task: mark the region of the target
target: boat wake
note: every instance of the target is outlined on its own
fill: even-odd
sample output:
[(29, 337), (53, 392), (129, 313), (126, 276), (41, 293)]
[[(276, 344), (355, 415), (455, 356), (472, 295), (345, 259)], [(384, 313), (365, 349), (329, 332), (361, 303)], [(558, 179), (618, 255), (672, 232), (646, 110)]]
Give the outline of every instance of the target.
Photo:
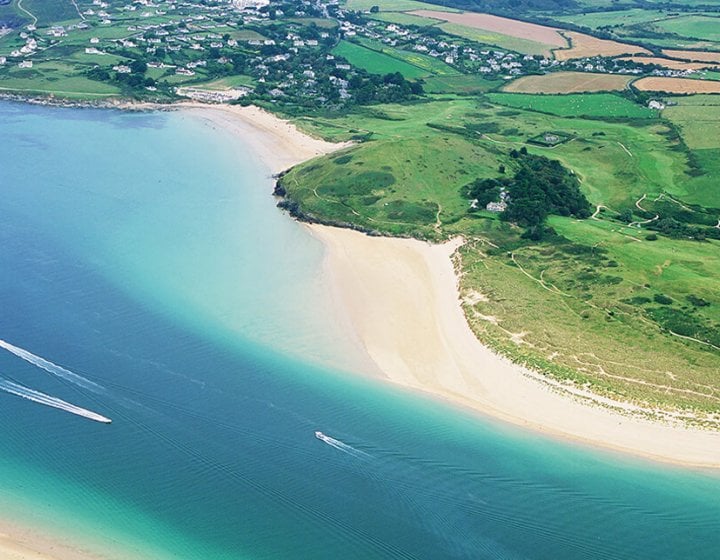
[(94, 412), (72, 404), (63, 400), (29, 388), (11, 381), (0, 378), (0, 390), (43, 405), (58, 409), (98, 422), (108, 424), (112, 423), (111, 419)]
[(13, 345), (1, 339), (0, 340), (0, 347), (22, 359), (54, 375), (78, 386), (96, 393), (105, 393), (104, 387), (58, 365), (32, 353), (24, 349)]
[(316, 438), (332, 447), (350, 455), (361, 458), (370, 458), (370, 455), (345, 443), (329, 436), (320, 431), (316, 431), (315, 436)]

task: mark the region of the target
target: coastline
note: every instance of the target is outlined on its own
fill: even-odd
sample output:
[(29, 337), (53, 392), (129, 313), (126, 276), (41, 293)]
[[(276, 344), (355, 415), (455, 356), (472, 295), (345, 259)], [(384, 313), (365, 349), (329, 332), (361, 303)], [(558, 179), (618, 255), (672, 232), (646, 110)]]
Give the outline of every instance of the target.
[[(305, 223), (311, 234), (324, 244), (326, 253), (324, 269), (330, 283), (332, 303), (346, 316), (355, 336), (384, 378), (391, 383), (438, 397), (447, 402), (550, 436), (660, 462), (695, 468), (720, 469), (720, 432), (689, 427), (679, 421), (648, 419), (641, 408), (568, 386), (515, 363), (481, 344), (469, 326), (461, 306), (457, 274), (451, 257), (462, 242), (456, 240), (439, 246), (413, 239), (371, 236), (348, 228)], [(118, 110), (176, 110), (188, 112), (241, 138), (274, 176), (304, 161), (348, 147), (352, 143), (333, 143), (311, 137), (286, 120), (256, 106), (220, 105), (186, 101), (167, 105), (128, 102), (111, 105)], [(425, 300), (431, 305), (417, 305)]]
[[(412, 239), (370, 236), (355, 230), (318, 224), (305, 224), (311, 234), (323, 243), (326, 251), (325, 270), (333, 290), (330, 296), (348, 318), (361, 344), (386, 380), (394, 384), (432, 395), (448, 402), (547, 435), (665, 463), (697, 468), (720, 469), (720, 432), (689, 427), (679, 422), (644, 418), (640, 408), (569, 387), (519, 365), (483, 346), (468, 326), (461, 304), (452, 256), (461, 243), (458, 239), (439, 246)], [(350, 144), (335, 144), (309, 137), (290, 123), (256, 107), (206, 105), (199, 103), (182, 103), (169, 107), (196, 112), (214, 124), (242, 136), (264, 164), (276, 174), (309, 159), (344, 148)]]
[(643, 418), (634, 414), (634, 407), (580, 392), (570, 393), (566, 388), (499, 355), (481, 344), (467, 324), (458, 293), (458, 278), (451, 258), (460, 242), (433, 245), (414, 239), (371, 237), (354, 231), (313, 224), (308, 228), (327, 248), (326, 269), (367, 351), (390, 382), (433, 395), (453, 404), (550, 436), (653, 460), (688, 467), (714, 469), (720, 468), (720, 433)]
[[(468, 327), (458, 297), (456, 276), (451, 259), (458, 242), (436, 246), (410, 239), (371, 237), (355, 231), (319, 225), (307, 225), (311, 233), (324, 244), (326, 254), (325, 267), (338, 305), (346, 312), (363, 346), (389, 382), (432, 395), (457, 405), (543, 433), (670, 463), (696, 467), (720, 468), (720, 433), (671, 426), (615, 413), (604, 408), (592, 407), (552, 390), (547, 384), (532, 378), (533, 374), (482, 346)], [(112, 105), (116, 109), (188, 111), (242, 137), (246, 144), (272, 173), (280, 173), (293, 165), (348, 146), (311, 138), (286, 121), (256, 107), (225, 106), (184, 103), (172, 105)], [(0, 558), (36, 560), (95, 560), (122, 557), (74, 546), (54, 533), (4, 521), (0, 523)]]

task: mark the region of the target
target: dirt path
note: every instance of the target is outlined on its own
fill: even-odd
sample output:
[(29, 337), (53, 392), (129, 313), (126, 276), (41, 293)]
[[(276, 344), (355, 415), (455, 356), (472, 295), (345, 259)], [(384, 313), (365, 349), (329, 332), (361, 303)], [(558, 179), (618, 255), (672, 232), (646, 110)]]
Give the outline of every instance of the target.
[(18, 0), (17, 4), (17, 8), (28, 15), (29, 16), (33, 19), (33, 25), (37, 25), (38, 21), (38, 18), (33, 14), (22, 6), (22, 0)]
[(659, 219), (659, 215), (656, 214), (653, 218), (647, 220), (641, 221), (632, 222), (627, 226), (630, 227), (640, 227), (643, 225), (650, 223)]
[(77, 4), (76, 0), (71, 0), (71, 2), (75, 8), (79, 16), (84, 22), (86, 18), (85, 17), (81, 12)]
[(631, 157), (633, 157), (633, 154), (629, 150), (623, 143), (619, 142), (618, 143), (627, 154)]
[(635, 206), (640, 210), (644, 212), (647, 212), (647, 210), (643, 208), (640, 204), (642, 201), (646, 199), (647, 195), (648, 194), (643, 194), (642, 197), (635, 202)]

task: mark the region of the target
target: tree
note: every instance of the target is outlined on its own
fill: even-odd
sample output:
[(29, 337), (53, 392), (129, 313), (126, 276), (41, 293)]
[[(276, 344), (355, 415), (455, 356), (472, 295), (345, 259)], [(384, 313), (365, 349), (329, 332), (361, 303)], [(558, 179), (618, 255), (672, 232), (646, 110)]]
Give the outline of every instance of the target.
[(631, 223), (633, 220), (633, 212), (630, 208), (626, 208), (618, 214), (618, 220), (625, 223)]
[(147, 68), (147, 64), (142, 60), (136, 59), (131, 62), (129, 66), (133, 73), (142, 74), (146, 72)]
[(375, 14), (379, 13), (380, 9), (379, 6), (375, 5), (374, 5), (369, 9), (370, 13)]

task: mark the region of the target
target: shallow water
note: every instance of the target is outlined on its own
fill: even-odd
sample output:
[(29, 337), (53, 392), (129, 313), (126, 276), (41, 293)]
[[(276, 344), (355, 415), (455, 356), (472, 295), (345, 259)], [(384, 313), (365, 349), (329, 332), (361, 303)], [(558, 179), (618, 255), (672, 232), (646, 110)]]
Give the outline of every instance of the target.
[(111, 425), (0, 391), (0, 515), (98, 541), (101, 545), (155, 558), (211, 559), (262, 558), (471, 558), (516, 559), (585, 558), (716, 558), (720, 543), (720, 475), (666, 467), (548, 439), (344, 372), (365, 367), (365, 360), (330, 304), (322, 274), (322, 248), (303, 228), (275, 209), (267, 170), (254, 161), (246, 145), (201, 118), (178, 113), (126, 114), (110, 111), (55, 109), (0, 103), (0, 339), (91, 383), (85, 384), (33, 358), (0, 348), (0, 378), (113, 419)]

